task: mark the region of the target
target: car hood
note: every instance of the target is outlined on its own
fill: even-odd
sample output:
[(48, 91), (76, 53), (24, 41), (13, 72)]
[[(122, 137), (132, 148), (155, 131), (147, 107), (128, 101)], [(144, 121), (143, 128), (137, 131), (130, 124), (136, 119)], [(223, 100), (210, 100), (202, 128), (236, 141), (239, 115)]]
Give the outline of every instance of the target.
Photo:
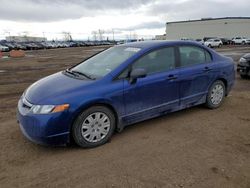
[(243, 58), (248, 59), (246, 60), (250, 60), (250, 53), (248, 53), (244, 55)]
[(76, 92), (82, 92), (82, 88), (86, 86), (95, 82), (96, 81), (90, 80), (85, 80), (72, 78), (63, 74), (62, 72), (59, 72), (44, 78), (38, 81), (33, 84), (27, 89), (25, 93), (25, 97), (30, 103), (35, 104), (58, 104), (64, 101), (68, 102), (67, 101), (67, 96), (71, 96)]

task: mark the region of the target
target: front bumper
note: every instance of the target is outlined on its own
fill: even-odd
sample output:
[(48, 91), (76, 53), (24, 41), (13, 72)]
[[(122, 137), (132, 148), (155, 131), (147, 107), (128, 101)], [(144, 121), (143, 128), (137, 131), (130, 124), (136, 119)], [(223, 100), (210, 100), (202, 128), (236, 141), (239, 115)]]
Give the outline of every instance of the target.
[(242, 75), (246, 75), (250, 76), (250, 66), (245, 66), (238, 64), (237, 67), (237, 72), (238, 72)]
[(31, 141), (38, 144), (47, 145), (55, 145), (53, 146), (62, 145), (66, 145), (70, 140), (70, 134), (69, 129), (70, 131), (69, 120), (69, 116), (67, 110), (66, 112), (49, 114), (34, 114), (28, 113), (23, 109), (21, 99), (18, 104), (17, 115), (17, 119), (21, 130), (25, 137), (29, 139)]

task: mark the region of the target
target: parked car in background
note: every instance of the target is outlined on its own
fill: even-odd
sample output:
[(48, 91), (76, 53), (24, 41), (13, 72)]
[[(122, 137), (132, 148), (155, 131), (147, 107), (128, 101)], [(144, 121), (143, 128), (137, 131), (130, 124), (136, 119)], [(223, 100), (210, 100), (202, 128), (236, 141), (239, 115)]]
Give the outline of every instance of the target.
[(244, 45), (247, 44), (247, 38), (245, 37), (236, 37), (232, 39), (232, 43), (235, 44), (240, 44)]
[(2, 44), (10, 49), (8, 50), (12, 50), (15, 49), (15, 45), (14, 45), (10, 42), (5, 42)]
[(203, 40), (205, 42), (210, 39), (214, 39), (219, 37), (204, 37)]
[(232, 43), (232, 40), (227, 38), (220, 38), (221, 42), (222, 40), (223, 45), (228, 45)]
[(4, 52), (8, 52), (9, 50), (10, 49), (6, 46), (4, 46), (0, 44), (0, 51)]
[(20, 43), (15, 43), (15, 49), (20, 50), (27, 50), (27, 47), (24, 45)]
[(26, 42), (22, 44), (25, 45), (26, 49), (29, 50), (36, 50), (40, 49), (38, 45), (36, 43), (32, 42)]
[(202, 39), (196, 39), (195, 41), (200, 43), (200, 44), (204, 45), (204, 40)]
[(42, 144), (59, 145), (66, 145), (73, 138), (76, 143), (82, 147), (95, 147), (106, 143), (111, 137), (115, 130), (121, 131), (125, 126), (176, 111), (201, 104), (205, 104), (208, 108), (213, 109), (220, 107), (224, 99), (229, 93), (234, 83), (235, 77), (234, 63), (232, 59), (221, 55), (210, 49), (196, 42), (184, 41), (149, 41), (147, 42), (134, 42), (112, 47), (64, 71), (59, 72), (40, 80), (30, 86), (23, 94), (18, 103), (18, 109), (17, 116), (19, 124), (24, 135), (29, 139), (34, 142)]
[(180, 39), (183, 41), (196, 41), (194, 39), (190, 38), (184, 38), (186, 37)]
[(10, 42), (5, 40), (1, 40), (0, 43), (0, 45), (5, 46), (9, 48), (9, 50), (30, 50), (49, 49), (60, 48), (79, 47), (92, 46), (109, 45), (113, 45), (117, 43), (114, 41), (50, 41), (36, 42), (32, 41), (26, 42), (13, 42), (15, 41)]
[(204, 42), (205, 46), (212, 48), (212, 47), (216, 47), (220, 48), (223, 44), (221, 40), (219, 39), (210, 39), (206, 41), (205, 40), (205, 44)]
[(248, 53), (246, 54), (240, 58), (240, 59), (237, 65), (237, 72), (239, 72), (240, 76), (245, 79), (245, 78), (249, 78), (250, 76), (250, 53)]
[(82, 47), (86, 46), (85, 42), (81, 41), (79, 41), (77, 42), (80, 47)]

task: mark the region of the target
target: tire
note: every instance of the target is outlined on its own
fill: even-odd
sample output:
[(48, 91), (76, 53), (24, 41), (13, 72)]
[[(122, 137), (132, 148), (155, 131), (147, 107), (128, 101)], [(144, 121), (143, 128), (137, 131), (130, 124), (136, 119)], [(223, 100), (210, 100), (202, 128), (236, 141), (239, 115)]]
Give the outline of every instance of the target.
[(223, 101), (225, 97), (226, 90), (225, 85), (221, 80), (216, 80), (211, 86), (208, 92), (206, 99), (206, 106), (211, 109), (214, 109), (220, 107), (223, 102)]
[(222, 44), (219, 44), (218, 48), (221, 48), (222, 46)]
[(244, 41), (243, 40), (242, 45), (245, 45), (247, 43)]
[(248, 75), (244, 75), (240, 74), (240, 77), (243, 79), (248, 79), (249, 78)]
[(211, 44), (209, 44), (208, 47), (211, 48), (212, 48)]
[(72, 127), (72, 135), (75, 142), (75, 143), (81, 147), (86, 148), (91, 148), (99, 146), (104, 144), (110, 139), (113, 134), (116, 125), (115, 116), (113, 112), (110, 109), (103, 106), (94, 106), (87, 109), (80, 114), (77, 118)]

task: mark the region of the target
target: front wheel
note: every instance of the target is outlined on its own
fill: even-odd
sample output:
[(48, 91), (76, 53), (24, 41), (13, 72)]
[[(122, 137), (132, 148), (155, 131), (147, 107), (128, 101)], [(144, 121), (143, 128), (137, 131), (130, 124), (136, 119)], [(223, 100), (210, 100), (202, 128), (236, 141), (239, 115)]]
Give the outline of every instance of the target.
[(225, 97), (225, 85), (222, 81), (218, 80), (214, 82), (210, 88), (207, 95), (206, 102), (206, 106), (211, 109), (214, 109), (220, 107)]
[(72, 130), (72, 135), (77, 145), (86, 148), (96, 147), (106, 143), (111, 137), (114, 131), (115, 127), (115, 117), (113, 113), (110, 109), (103, 106), (93, 106), (82, 112), (78, 117), (73, 125)]

